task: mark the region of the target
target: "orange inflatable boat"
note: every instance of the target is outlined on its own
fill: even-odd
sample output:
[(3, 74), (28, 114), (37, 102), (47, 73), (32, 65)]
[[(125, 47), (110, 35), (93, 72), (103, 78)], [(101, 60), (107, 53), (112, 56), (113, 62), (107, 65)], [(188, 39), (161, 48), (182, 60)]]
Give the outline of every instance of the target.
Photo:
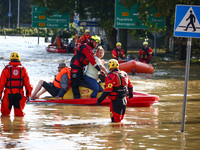
[(130, 72), (136, 73), (140, 73), (153, 74), (154, 70), (153, 66), (150, 65), (145, 63), (133, 60), (130, 61), (122, 63), (119, 64), (119, 69), (124, 71), (128, 73), (132, 73)]

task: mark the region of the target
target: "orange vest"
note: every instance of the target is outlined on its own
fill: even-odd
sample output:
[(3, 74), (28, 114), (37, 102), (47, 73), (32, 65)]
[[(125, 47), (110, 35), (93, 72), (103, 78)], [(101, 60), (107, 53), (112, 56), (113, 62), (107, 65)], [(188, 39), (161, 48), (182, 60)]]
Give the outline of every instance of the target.
[(61, 80), (62, 75), (67, 73), (69, 80), (67, 89), (68, 88), (72, 87), (71, 86), (71, 68), (70, 67), (66, 67), (62, 69), (57, 75), (53, 81), (54, 86), (60, 88), (61, 88), (60, 82)]
[(56, 37), (56, 45), (59, 47), (57, 48), (61, 48), (61, 41), (59, 37)]

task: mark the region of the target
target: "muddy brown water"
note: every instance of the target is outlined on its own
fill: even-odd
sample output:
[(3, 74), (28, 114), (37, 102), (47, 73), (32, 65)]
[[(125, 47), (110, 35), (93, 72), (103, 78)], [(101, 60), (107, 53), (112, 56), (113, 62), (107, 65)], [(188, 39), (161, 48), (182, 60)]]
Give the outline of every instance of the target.
[[(129, 75), (134, 86), (134, 90), (159, 95), (159, 103), (155, 104), (148, 108), (141, 107), (127, 108), (125, 117), (122, 124), (110, 124), (109, 107), (91, 106), (83, 106), (61, 105), (50, 104), (46, 105), (27, 104), (25, 108), (26, 117), (14, 117), (12, 112), (11, 117), (1, 117), (0, 130), (0, 149), (90, 149), (141, 149), (152, 150), (179, 149), (184, 150), (199, 149), (200, 143), (200, 92), (200, 66), (196, 65), (191, 65), (188, 92), (188, 99), (187, 103), (185, 133), (181, 133), (181, 123), (184, 87), (184, 83), (185, 63), (175, 61), (171, 62), (164, 61), (154, 62), (155, 72), (153, 75), (143, 75), (145, 74)], [(13, 48), (21, 53), (23, 63), (30, 75), (31, 83), (35, 86), (40, 79), (51, 81), (56, 73), (58, 63), (63, 61), (68, 64), (72, 55), (52, 54), (47, 53), (44, 49), (47, 44), (35, 45), (35, 39), (10, 38), (15, 42), (15, 47), (6, 43), (8, 41), (1, 38), (0, 56), (1, 54), (0, 63), (7, 63), (9, 59), (9, 55)], [(1, 64), (0, 69), (4, 69)]]

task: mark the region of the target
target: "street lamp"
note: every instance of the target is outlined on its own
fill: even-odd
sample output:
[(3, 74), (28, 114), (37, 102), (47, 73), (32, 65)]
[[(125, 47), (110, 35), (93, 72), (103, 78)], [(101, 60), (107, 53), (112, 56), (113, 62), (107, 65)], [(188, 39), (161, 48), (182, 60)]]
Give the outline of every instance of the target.
[(9, 23), (8, 27), (10, 28), (10, 19), (12, 15), (11, 10), (11, 0), (9, 0), (9, 11), (8, 15), (9, 19)]
[(21, 26), (19, 25), (20, 19), (20, 0), (18, 0), (18, 13), (17, 26), (17, 27)]

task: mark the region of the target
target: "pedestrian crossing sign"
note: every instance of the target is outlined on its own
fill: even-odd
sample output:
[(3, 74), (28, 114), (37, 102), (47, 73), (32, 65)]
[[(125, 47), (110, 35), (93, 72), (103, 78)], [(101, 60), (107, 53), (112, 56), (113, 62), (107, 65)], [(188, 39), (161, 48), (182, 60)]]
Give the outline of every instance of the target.
[(181, 37), (200, 38), (200, 23), (199, 25), (200, 19), (200, 6), (186, 5), (176, 5), (175, 21), (174, 26), (174, 36)]

